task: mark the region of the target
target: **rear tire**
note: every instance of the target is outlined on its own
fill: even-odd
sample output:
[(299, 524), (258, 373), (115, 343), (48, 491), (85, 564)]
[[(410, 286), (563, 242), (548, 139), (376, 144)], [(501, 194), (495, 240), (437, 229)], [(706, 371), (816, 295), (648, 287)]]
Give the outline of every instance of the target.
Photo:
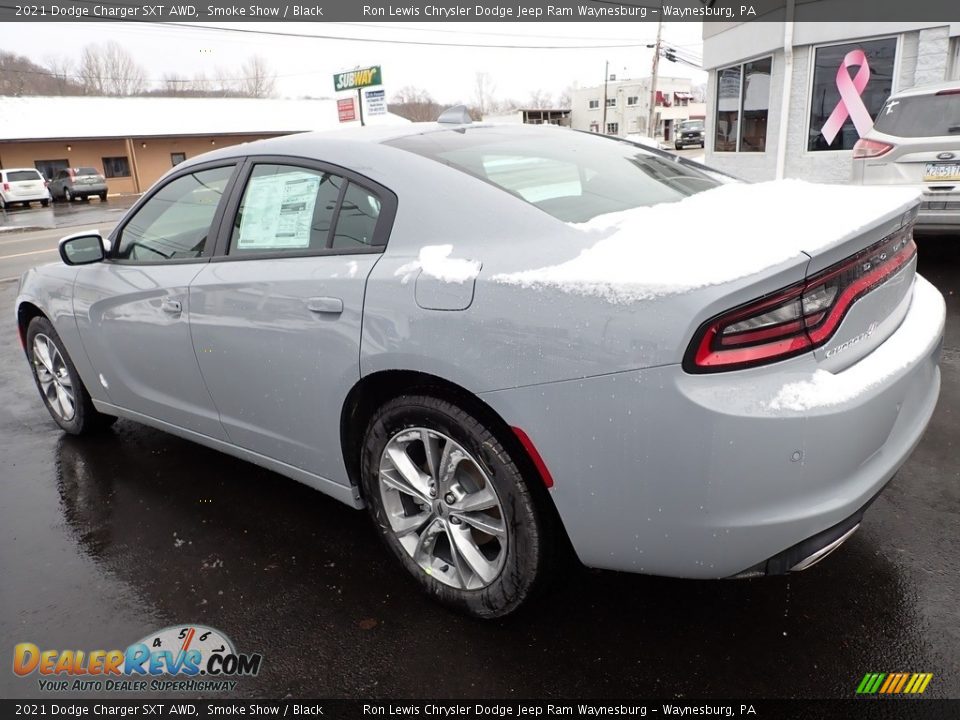
[(99, 198), (102, 203), (106, 203), (107, 201), (107, 194), (108, 193), (104, 192), (99, 194)]
[(38, 316), (30, 321), (26, 336), (28, 357), (35, 382), (45, 405), (54, 421), (66, 432), (75, 435), (82, 435), (107, 428), (116, 421), (116, 417), (100, 413), (95, 409), (70, 357), (52, 324), (46, 317)]
[(362, 451), (361, 468), (364, 497), (378, 534), (404, 567), (431, 597), (457, 610), (479, 618), (503, 617), (515, 611), (541, 588), (549, 576), (556, 545), (551, 513), (542, 508), (516, 463), (493, 430), (459, 406), (426, 394), (396, 397), (379, 409), (368, 426)]
[(48, 200), (41, 200), (41, 206), (45, 208), (48, 207), (50, 201)]
[(66, 202), (69, 203), (73, 202), (74, 196), (72, 192), (71, 192), (69, 188), (64, 188), (64, 193), (63, 197)]

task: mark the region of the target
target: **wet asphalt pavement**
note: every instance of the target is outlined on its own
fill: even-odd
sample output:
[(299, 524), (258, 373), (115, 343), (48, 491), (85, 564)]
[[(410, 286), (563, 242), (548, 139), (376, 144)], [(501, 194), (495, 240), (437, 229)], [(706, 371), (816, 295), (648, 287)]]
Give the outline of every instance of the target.
[(33, 202), (29, 207), (15, 206), (0, 211), (0, 228), (9, 229), (71, 227), (87, 224), (93, 225), (110, 223), (115, 224), (121, 216), (119, 214), (133, 205), (140, 195), (111, 196), (106, 203), (95, 199), (91, 199), (70, 202), (60, 201), (52, 202), (46, 209)]
[[(424, 599), (379, 544), (365, 516), (283, 477), (125, 420), (101, 437), (81, 441), (61, 434), (41, 405), (19, 345), (11, 317), (16, 284), (0, 284), (0, 608), (0, 660), (8, 669), (13, 643), (31, 641), (44, 648), (120, 649), (162, 626), (204, 623), (230, 635), (240, 652), (264, 653), (260, 676), (240, 682), (239, 697), (553, 698), (568, 697), (851, 697), (865, 672), (932, 672), (926, 697), (960, 697), (960, 237), (921, 240), (920, 269), (947, 297), (949, 318), (943, 360), (943, 390), (933, 421), (918, 449), (867, 514), (861, 530), (839, 551), (805, 574), (744, 581), (683, 581), (586, 570), (570, 564), (551, 592), (517, 617), (485, 623), (454, 615)], [(36, 679), (20, 679), (0, 670), (0, 697), (38, 696)]]

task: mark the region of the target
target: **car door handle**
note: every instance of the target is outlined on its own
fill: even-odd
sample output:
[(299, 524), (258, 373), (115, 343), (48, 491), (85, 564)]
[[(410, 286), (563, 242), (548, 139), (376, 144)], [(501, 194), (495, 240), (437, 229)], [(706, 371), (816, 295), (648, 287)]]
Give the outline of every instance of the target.
[(182, 313), (182, 304), (178, 301), (164, 298), (161, 304), (161, 310), (166, 313), (174, 315)]
[(307, 308), (310, 312), (324, 314), (339, 314), (343, 312), (343, 303), (341, 298), (325, 296), (323, 297), (314, 297), (307, 300)]

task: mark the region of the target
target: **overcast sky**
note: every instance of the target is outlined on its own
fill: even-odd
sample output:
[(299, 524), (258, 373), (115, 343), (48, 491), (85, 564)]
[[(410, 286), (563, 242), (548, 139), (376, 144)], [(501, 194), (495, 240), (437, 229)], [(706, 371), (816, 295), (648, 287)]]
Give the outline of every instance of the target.
[[(652, 50), (646, 48), (532, 49), (420, 46), (346, 40), (283, 37), (221, 31), (208, 24), (202, 29), (143, 23), (7, 23), (0, 26), (0, 47), (42, 63), (53, 54), (78, 58), (84, 44), (114, 40), (126, 47), (154, 80), (171, 71), (190, 77), (201, 70), (211, 77), (216, 68), (238, 69), (245, 58), (254, 53), (264, 56), (277, 74), (278, 92), (283, 96), (333, 96), (332, 74), (352, 67), (381, 64), (388, 97), (401, 87), (409, 85), (425, 88), (440, 102), (469, 101), (473, 98), (475, 72), (487, 71), (495, 84), (497, 99), (527, 100), (534, 89), (549, 92), (554, 98), (569, 85), (589, 86), (602, 83), (605, 60), (617, 77), (640, 77), (650, 75)], [(383, 23), (375, 24), (351, 23), (251, 23), (221, 24), (226, 27), (273, 32), (455, 44), (552, 45), (605, 45), (654, 42), (656, 22), (585, 23)], [(701, 23), (664, 23), (663, 40), (682, 53), (701, 58)], [(660, 74), (706, 82), (706, 74), (685, 64), (661, 61)]]

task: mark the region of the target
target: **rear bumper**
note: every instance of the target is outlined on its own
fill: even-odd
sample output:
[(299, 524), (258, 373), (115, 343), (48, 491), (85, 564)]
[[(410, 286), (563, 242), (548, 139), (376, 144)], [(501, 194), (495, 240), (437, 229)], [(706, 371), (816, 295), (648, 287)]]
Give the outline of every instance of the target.
[(8, 203), (31, 202), (47, 200), (51, 199), (50, 193), (46, 190), (39, 192), (19, 194), (10, 192), (2, 194), (4, 201)]
[(97, 195), (105, 193), (109, 190), (105, 184), (93, 184), (91, 185), (75, 185), (69, 188), (70, 192), (76, 196)]
[(923, 232), (955, 232), (960, 230), (960, 196), (953, 194), (951, 199), (933, 199), (926, 194), (920, 206), (916, 229)]
[(599, 377), (486, 393), (482, 397), (510, 423), (528, 433), (554, 478), (552, 497), (579, 558), (588, 566), (681, 577), (722, 578), (749, 572), (785, 572), (838, 539), (858, 521), (863, 509), (891, 479), (919, 441), (936, 406), (940, 385), (939, 359), (945, 313), (942, 296), (919, 276), (909, 311), (897, 331), (868, 356), (844, 371), (830, 374), (844, 391), (802, 407), (781, 398), (796, 397), (795, 388), (814, 380), (815, 363), (808, 355), (764, 368), (709, 375), (688, 375), (675, 365)]

